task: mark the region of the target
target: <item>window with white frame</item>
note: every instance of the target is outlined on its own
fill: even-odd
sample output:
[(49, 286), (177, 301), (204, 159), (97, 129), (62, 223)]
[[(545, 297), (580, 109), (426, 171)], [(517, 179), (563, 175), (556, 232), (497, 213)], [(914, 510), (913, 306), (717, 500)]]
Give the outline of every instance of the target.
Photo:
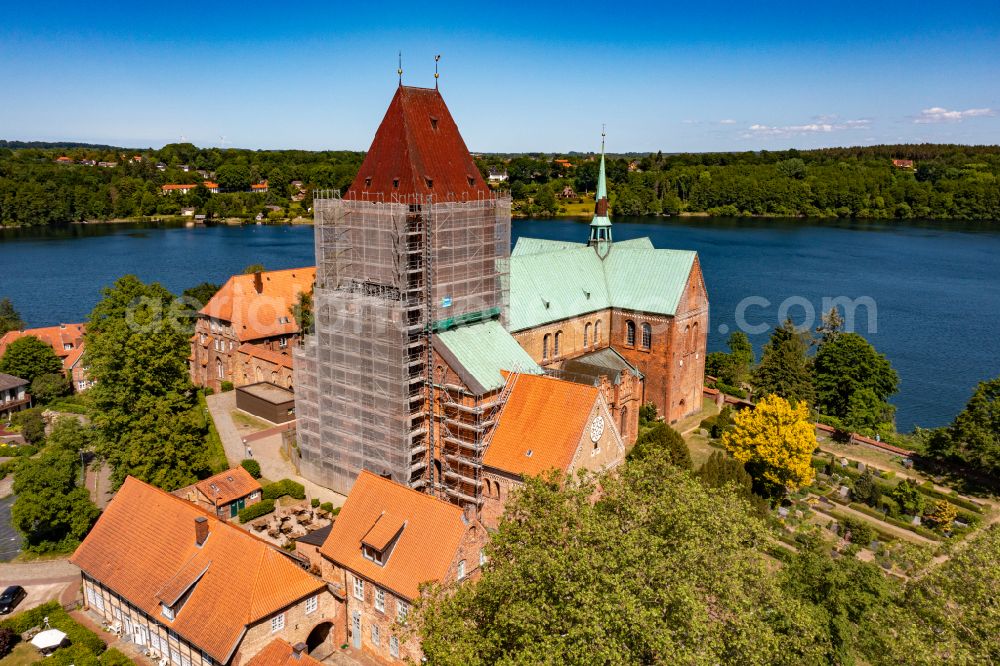
[(285, 625), (285, 615), (286, 614), (282, 613), (271, 618), (271, 632), (273, 633), (284, 629)]
[(380, 627), (376, 624), (371, 624), (371, 640), (372, 644), (376, 646), (380, 646)]
[(122, 610), (118, 607), (113, 607), (112, 610), (112, 616), (116, 619), (121, 620), (123, 619), (123, 615)]
[(407, 620), (408, 613), (409, 607), (407, 602), (401, 599), (397, 599), (397, 619), (400, 624), (405, 624)]
[(385, 592), (383, 589), (376, 586), (374, 596), (374, 604), (377, 611), (384, 612), (385, 610)]
[(306, 599), (305, 604), (305, 613), (310, 614), (314, 612), (318, 609), (318, 596), (313, 596)]
[(465, 577), (466, 573), (466, 564), (465, 560), (461, 560), (458, 564), (457, 571), (457, 579), (462, 581)]
[(354, 580), (354, 598), (364, 601), (364, 582), (362, 579), (355, 577)]
[(286, 348), (288, 343), (287, 337), (281, 337), (279, 341), (279, 347), (282, 348)]
[(395, 635), (390, 637), (389, 646), (390, 656), (394, 658), (399, 658), (399, 644), (398, 639)]

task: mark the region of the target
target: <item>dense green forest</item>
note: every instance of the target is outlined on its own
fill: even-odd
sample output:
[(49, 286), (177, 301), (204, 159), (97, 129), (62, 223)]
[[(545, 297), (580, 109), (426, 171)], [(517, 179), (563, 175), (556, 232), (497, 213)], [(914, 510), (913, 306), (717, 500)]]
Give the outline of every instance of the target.
[[(622, 215), (702, 213), (725, 216), (758, 215), (900, 219), (917, 217), (1000, 220), (1000, 146), (967, 146), (927, 144), (768, 152), (662, 154), (609, 156), (608, 169), (613, 214)], [(170, 144), (158, 150), (74, 144), (29, 143), (0, 141), (0, 225), (32, 225), (176, 214), (188, 206), (211, 218), (231, 217), (249, 219), (261, 213), (272, 218), (308, 216), (314, 188), (344, 189), (352, 180), (365, 153), (350, 151), (262, 151), (196, 147), (189, 143)], [(517, 215), (553, 215), (567, 212), (567, 205), (596, 186), (597, 163), (593, 155), (571, 154), (563, 156), (549, 154), (483, 155), (476, 158), (484, 176), (492, 169), (506, 172)], [(162, 184), (199, 183), (207, 179), (219, 183), (219, 195), (200, 187), (187, 194), (161, 195)], [(250, 193), (250, 185), (267, 180), (267, 194)], [(914, 168), (893, 167), (892, 159), (913, 159)], [(567, 185), (575, 192), (567, 198), (562, 196)], [(99, 167), (100, 162), (115, 163), (114, 167)]]
[[(927, 144), (768, 152), (659, 154), (609, 158), (607, 165), (612, 211), (618, 215), (701, 213), (725, 216), (761, 215), (827, 217), (1000, 219), (1000, 146), (968, 146)], [(484, 166), (507, 171), (516, 209), (527, 215), (558, 214), (561, 194), (568, 184), (578, 195), (596, 188), (597, 160), (571, 156), (569, 168), (541, 155), (521, 155), (504, 164), (504, 156), (490, 156), (484, 160)], [(893, 167), (893, 159), (912, 160), (914, 169)]]
[[(237, 149), (197, 148), (191, 144), (170, 144), (159, 150), (119, 148), (76, 144), (29, 144), (0, 141), (0, 225), (41, 225), (83, 221), (179, 214), (182, 208), (191, 207), (208, 216), (250, 218), (262, 212), (283, 217), (309, 213), (313, 188), (344, 189), (353, 179), (364, 153), (345, 151), (256, 151)], [(186, 194), (161, 195), (162, 184), (197, 184), (212, 180), (220, 185), (220, 193), (212, 194), (202, 186)], [(250, 193), (251, 184), (268, 181), (267, 193)], [(70, 157), (70, 165), (56, 162), (59, 157)], [(303, 190), (291, 184), (302, 180)], [(116, 166), (98, 166), (102, 161)]]

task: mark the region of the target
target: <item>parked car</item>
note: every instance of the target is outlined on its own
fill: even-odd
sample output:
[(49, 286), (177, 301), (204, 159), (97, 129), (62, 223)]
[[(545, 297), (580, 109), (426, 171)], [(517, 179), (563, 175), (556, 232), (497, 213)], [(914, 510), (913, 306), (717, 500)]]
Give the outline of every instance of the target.
[(0, 614), (8, 614), (25, 598), (26, 592), (23, 587), (17, 585), (13, 585), (7, 587), (0, 596)]

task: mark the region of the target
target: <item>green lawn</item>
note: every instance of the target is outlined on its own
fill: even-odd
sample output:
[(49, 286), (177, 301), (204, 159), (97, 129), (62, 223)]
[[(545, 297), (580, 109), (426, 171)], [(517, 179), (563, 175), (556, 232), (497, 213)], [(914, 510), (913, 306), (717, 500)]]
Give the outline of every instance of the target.
[(231, 416), (233, 420), (237, 425), (252, 429), (257, 431), (264, 430), (274, 427), (275, 425), (253, 416), (241, 410), (237, 409), (231, 411)]
[(27, 642), (20, 642), (14, 648), (10, 654), (0, 660), (0, 666), (21, 666), (43, 660), (43, 658), (36, 648)]
[(229, 469), (229, 465), (224, 448), (203, 394), (199, 392), (198, 397), (199, 404), (204, 410), (208, 426), (208, 433), (206, 437), (206, 446), (208, 454), (208, 460), (209, 466), (213, 474), (221, 472)]

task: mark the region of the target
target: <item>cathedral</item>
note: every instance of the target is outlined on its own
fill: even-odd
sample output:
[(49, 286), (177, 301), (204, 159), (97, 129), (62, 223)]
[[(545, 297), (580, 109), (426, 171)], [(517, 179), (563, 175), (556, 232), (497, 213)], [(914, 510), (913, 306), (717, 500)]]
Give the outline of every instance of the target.
[(647, 238), (614, 242), (602, 148), (595, 212), (588, 233), (579, 243), (523, 238), (510, 250), (511, 201), (508, 194), (492, 191), (480, 175), (439, 90), (399, 85), (352, 186), (344, 193), (317, 193), (315, 198), (316, 280), (314, 291), (315, 331), (294, 354), (296, 409), (301, 474), (346, 495), (360, 472), (366, 470), (480, 512), (488, 505), (497, 513), (510, 485), (549, 466), (567, 472), (585, 468), (597, 471), (617, 465), (637, 435), (640, 406), (653, 403), (659, 417), (671, 423), (701, 409), (708, 311), (707, 296), (696, 252), (656, 249)]

